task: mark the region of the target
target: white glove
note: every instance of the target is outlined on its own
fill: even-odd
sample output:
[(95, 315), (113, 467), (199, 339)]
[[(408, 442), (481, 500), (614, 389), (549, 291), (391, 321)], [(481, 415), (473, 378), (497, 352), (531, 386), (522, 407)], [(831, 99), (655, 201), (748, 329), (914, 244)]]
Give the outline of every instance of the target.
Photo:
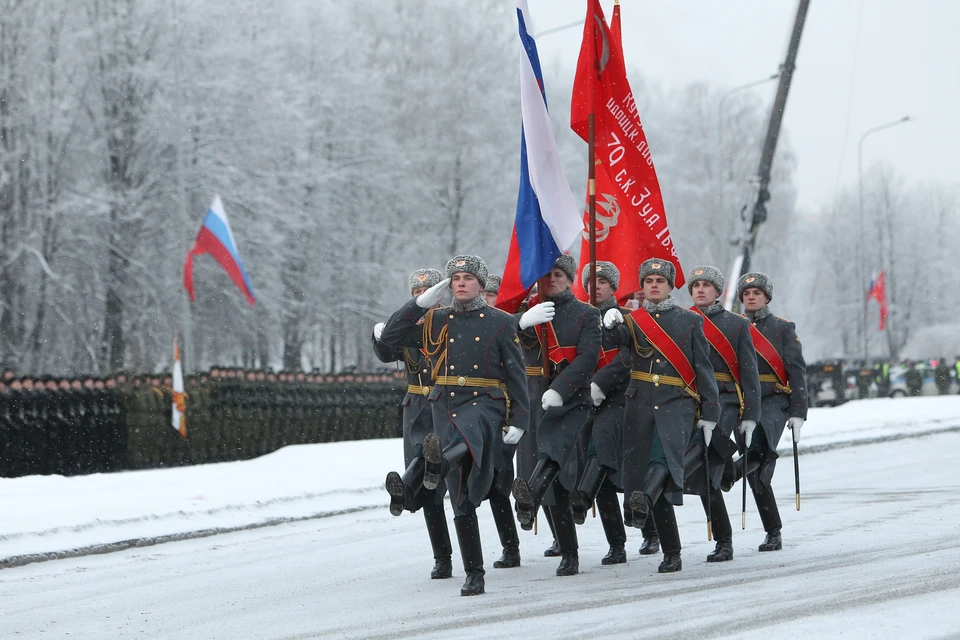
[(797, 417), (790, 417), (788, 421), (788, 427), (792, 430), (793, 434), (793, 441), (798, 443), (800, 438), (801, 429), (805, 422), (805, 420), (801, 418)]
[(503, 443), (509, 445), (517, 444), (525, 432), (522, 430), (514, 426), (509, 426), (507, 431), (503, 432)]
[(631, 299), (627, 301), (626, 302), (624, 306), (625, 306), (631, 309), (636, 310), (640, 308), (640, 304), (639, 300)]
[(743, 420), (739, 427), (739, 431), (745, 438), (745, 443), (747, 448), (751, 447), (752, 437), (757, 425), (756, 421), (752, 420)]
[(623, 315), (618, 308), (608, 309), (603, 318), (603, 326), (607, 329), (613, 329), (617, 325), (622, 324), (624, 320)]
[(551, 301), (547, 301), (538, 304), (532, 307), (527, 311), (521, 315), (519, 322), (519, 328), (523, 330), (533, 326), (552, 321), (555, 315), (555, 303)]
[(552, 389), (547, 389), (542, 396), (541, 403), (544, 411), (551, 407), (561, 407), (563, 404), (563, 400), (560, 394), (556, 391)]
[(605, 395), (596, 383), (591, 382), (590, 390), (592, 401), (594, 406), (599, 406), (604, 401), (606, 397)]
[(379, 342), (384, 328), (386, 323), (380, 322), (375, 325), (373, 329), (373, 336), (375, 341)]
[(423, 309), (429, 309), (434, 307), (446, 297), (450, 296), (450, 279), (446, 278), (428, 289), (416, 298), (416, 304)]
[(712, 439), (712, 432), (718, 423), (713, 421), (699, 420), (697, 426), (703, 430), (704, 441), (706, 447), (709, 447), (710, 443)]

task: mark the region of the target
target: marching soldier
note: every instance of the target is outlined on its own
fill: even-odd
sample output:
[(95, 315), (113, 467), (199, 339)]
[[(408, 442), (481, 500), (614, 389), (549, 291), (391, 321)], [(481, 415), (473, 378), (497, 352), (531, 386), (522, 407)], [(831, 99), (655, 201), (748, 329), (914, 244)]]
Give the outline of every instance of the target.
[[(425, 436), (433, 431), (431, 409), (426, 399), (432, 389), (431, 365), (422, 350), (385, 347), (379, 340), (384, 325), (380, 323), (374, 329), (374, 350), (381, 362), (405, 361), (408, 380), (408, 392), (403, 401), (403, 434), (406, 470), (402, 477), (394, 471), (387, 474), (386, 487), (391, 496), (390, 510), (393, 515), (400, 515), (405, 507), (413, 513), (422, 506), (437, 563), (431, 577), (435, 579), (452, 577), (451, 546), (442, 501), (447, 487), (441, 481), (434, 492), (436, 499), (431, 505), (425, 502), (423, 497), (431, 492), (422, 489), (425, 465), (422, 450)], [(520, 566), (519, 539), (509, 500), (509, 492), (513, 477), (512, 459), (515, 452), (515, 445), (504, 445), (504, 460), (496, 474), (494, 486), (488, 497), (503, 549), (502, 557), (494, 562), (494, 568), (512, 568)], [(438, 270), (425, 269), (413, 272), (409, 278), (410, 294), (415, 298), (439, 282), (443, 276)], [(488, 279), (487, 290), (491, 286)]]
[[(772, 283), (766, 274), (756, 272), (743, 275), (738, 282), (737, 294), (744, 306), (756, 352), (761, 390), (761, 408), (759, 428), (754, 431), (749, 425), (742, 425), (743, 441), (738, 443), (745, 450), (748, 479), (766, 535), (758, 551), (776, 551), (782, 548), (781, 528), (782, 524), (771, 484), (778, 456), (776, 449), (786, 425), (790, 427), (794, 441), (798, 443), (808, 408), (805, 375), (805, 364), (800, 341), (796, 334), (794, 323), (774, 315), (770, 311), (768, 305), (772, 299)], [(731, 465), (734, 480), (738, 479), (744, 466), (740, 460)]]
[[(615, 345), (611, 332), (603, 332), (599, 360), (590, 384), (591, 399), (594, 407), (587, 449), (587, 460), (576, 491), (571, 494), (571, 503), (576, 524), (583, 524), (588, 511), (595, 502), (609, 547), (608, 553), (600, 562), (604, 565), (626, 563), (626, 535), (619, 500), (617, 495), (622, 452), (622, 429), (625, 405), (625, 392), (630, 380), (630, 356), (626, 348)], [(601, 316), (610, 309), (618, 308), (616, 293), (620, 277), (618, 268), (611, 262), (597, 261), (596, 296), (597, 308)], [(583, 288), (590, 293), (590, 264), (581, 273)], [(629, 313), (630, 309), (622, 308), (621, 313)]]
[[(405, 470), (402, 477), (395, 472), (390, 472), (386, 479), (386, 489), (391, 496), (390, 513), (398, 517), (405, 508), (411, 512), (422, 509), (435, 560), (435, 566), (431, 573), (431, 579), (452, 578), (452, 548), (443, 503), (446, 487), (442, 481), (432, 490), (423, 489), (424, 460), (422, 455), (423, 441), (427, 434), (433, 432), (433, 422), (427, 397), (432, 389), (430, 363), (420, 349), (388, 347), (380, 342), (384, 322), (374, 326), (373, 347), (377, 357), (382, 363), (404, 361), (408, 380), (407, 393), (402, 402), (403, 447)], [(442, 280), (442, 274), (436, 269), (421, 269), (409, 274), (408, 283), (412, 297), (416, 298)]]
[(485, 287), (481, 293), (488, 306), (494, 307), (495, 305), (502, 279), (500, 275), (489, 274)]
[(668, 260), (650, 259), (641, 264), (639, 275), (645, 296), (642, 307), (625, 317), (619, 309), (610, 309), (604, 314), (603, 327), (614, 332), (617, 344), (628, 346), (631, 351), (631, 381), (626, 393), (626, 408), (623, 432), (623, 458), (622, 481), (625, 495), (624, 520), (635, 526), (642, 526), (652, 513), (665, 556), (658, 569), (661, 574), (682, 570), (681, 547), (674, 506), (682, 504), (684, 453), (696, 427), (702, 429), (708, 447), (711, 440), (710, 436), (720, 417), (717, 389), (701, 316), (679, 307), (670, 295), (675, 283), (675, 268)]
[[(553, 301), (538, 302), (529, 307), (529, 302), (535, 300), (535, 294), (531, 295), (521, 308), (521, 312), (515, 315), (518, 321), (519, 335), (526, 366), (528, 397), (535, 399), (541, 398), (550, 381), (542, 375), (542, 352), (539, 338), (524, 330), (551, 321), (556, 313)], [(533, 402), (530, 407), (530, 416), (527, 436), (517, 445), (517, 477), (529, 478), (536, 467), (539, 457), (536, 434), (543, 410), (539, 402)], [(552, 535), (552, 544), (542, 553), (546, 557), (561, 557), (561, 552), (557, 542), (554, 524), (549, 512), (543, 506), (545, 518)]]
[(760, 385), (753, 341), (750, 334), (749, 323), (745, 318), (726, 310), (718, 300), (724, 288), (724, 277), (716, 267), (703, 265), (694, 268), (687, 277), (688, 289), (695, 304), (691, 310), (703, 316), (705, 338), (710, 346), (709, 355), (717, 384), (720, 409), (720, 419), (713, 433), (709, 449), (709, 490), (705, 486), (702, 442), (695, 447), (688, 459), (691, 463), (686, 466), (687, 488), (697, 488), (706, 513), (710, 515), (716, 544), (715, 550), (706, 557), (708, 562), (728, 561), (733, 559), (732, 529), (721, 490), (721, 480), (725, 464), (737, 450), (731, 437), (735, 427), (752, 434), (760, 417)]
[[(466, 575), (461, 596), (475, 595), (484, 593), (483, 556), (475, 508), (490, 495), (497, 471), (504, 471), (503, 445), (515, 445), (526, 430), (528, 422), (528, 401), (522, 357), (513, 317), (487, 305), (480, 293), (486, 284), (487, 266), (479, 256), (461, 255), (450, 259), (445, 268), (447, 278), (407, 303), (388, 320), (380, 337), (384, 345), (423, 349), (430, 362), (434, 386), (427, 398), (432, 410), (434, 433), (427, 434), (423, 443), (424, 472), (423, 487), (434, 490), (445, 476), (448, 487), (457, 487), (451, 496), (455, 516), (454, 521)], [(453, 301), (450, 307), (431, 309), (452, 291)]]
[[(579, 570), (577, 535), (568, 493), (576, 489), (581, 451), (581, 431), (588, 417), (592, 404), (590, 396), (590, 379), (596, 369), (601, 343), (599, 312), (594, 308), (577, 300), (570, 289), (576, 267), (572, 256), (560, 255), (549, 274), (544, 301), (553, 303), (555, 315), (547, 324), (547, 342), (550, 370), (543, 384), (550, 383), (539, 399), (543, 413), (536, 427), (537, 465), (529, 476), (520, 476), (515, 480), (513, 490), (518, 520), (524, 530), (531, 530), (540, 504), (546, 504), (554, 526), (554, 534), (561, 551), (561, 561), (556, 572), (558, 576), (576, 575)], [(538, 337), (533, 326), (524, 329), (524, 337), (529, 345)], [(544, 378), (544, 371), (527, 371)], [(546, 495), (551, 488), (554, 495)]]

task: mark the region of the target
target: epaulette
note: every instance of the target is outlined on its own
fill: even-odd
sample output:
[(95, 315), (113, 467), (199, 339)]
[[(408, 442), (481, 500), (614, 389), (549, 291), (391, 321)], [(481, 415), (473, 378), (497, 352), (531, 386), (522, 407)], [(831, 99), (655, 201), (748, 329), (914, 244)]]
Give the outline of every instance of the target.
[(488, 306), (487, 308), (491, 311), (504, 317), (509, 317), (511, 320), (513, 317), (513, 315), (502, 310), (496, 307)]

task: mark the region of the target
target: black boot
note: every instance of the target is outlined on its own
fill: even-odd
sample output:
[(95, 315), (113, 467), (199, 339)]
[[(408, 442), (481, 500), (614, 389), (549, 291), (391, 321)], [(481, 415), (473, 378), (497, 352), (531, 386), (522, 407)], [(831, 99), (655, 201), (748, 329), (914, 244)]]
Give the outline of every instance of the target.
[[(561, 561), (556, 571), (556, 576), (569, 576), (576, 575), (579, 571), (578, 543), (576, 529), (571, 510), (565, 496), (558, 495), (558, 506), (547, 508), (550, 512), (556, 529), (557, 539), (561, 552)], [(560, 493), (559, 486), (557, 493)]]
[(479, 595), (484, 593), (484, 580), (483, 557), (477, 518), (474, 510), (469, 515), (455, 516), (454, 521), (461, 553), (466, 579), (461, 589), (461, 596)]
[(503, 551), (501, 558), (494, 562), (494, 568), (512, 568), (520, 566), (519, 540), (510, 502), (508, 497), (501, 494), (494, 489), (491, 493), (489, 500), (491, 510), (499, 535)]
[[(719, 562), (732, 560), (733, 556), (732, 535), (732, 529), (721, 490), (715, 490), (710, 495), (710, 510), (712, 518), (712, 525), (714, 537), (717, 542), (715, 550), (707, 556), (707, 562)], [(701, 501), (704, 506), (705, 514), (707, 510), (707, 498), (701, 494)]]
[(627, 559), (625, 548), (625, 545), (611, 545), (606, 555), (601, 559), (601, 564), (606, 566), (611, 565), (626, 563)]
[(425, 463), (425, 467), (423, 479), (423, 487), (429, 490), (435, 490), (441, 479), (450, 473), (460, 462), (463, 457), (469, 454), (469, 449), (466, 443), (462, 441), (451, 444), (441, 451), (439, 438), (435, 434), (431, 433), (425, 437), (423, 445), (423, 456)]
[(620, 511), (618, 496), (615, 488), (609, 481), (605, 481), (601, 486), (596, 498), (596, 504), (607, 541), (610, 546), (609, 552), (601, 561), (602, 565), (622, 564), (626, 562), (626, 554), (625, 547), (626, 537), (623, 520)]
[(555, 479), (559, 471), (559, 464), (547, 458), (542, 458), (538, 462), (528, 482), (521, 478), (515, 479), (512, 492), (515, 502), (517, 517), (523, 530), (533, 530), (533, 521), (544, 495)]
[(416, 456), (402, 475), (392, 471), (388, 473), (385, 482), (385, 487), (391, 498), (390, 511), (393, 516), (400, 516), (408, 500), (415, 496), (423, 484), (425, 464), (422, 456)]
[(423, 513), (435, 560), (435, 565), (431, 573), (431, 579), (444, 579), (452, 577), (452, 564), (451, 559), (452, 547), (443, 504), (430, 504), (424, 506)]
[(633, 491), (627, 501), (633, 515), (633, 526), (642, 528), (647, 521), (653, 506), (658, 500), (670, 477), (670, 472), (664, 465), (657, 464), (650, 466), (642, 483), (639, 491)]
[(707, 556), (707, 562), (721, 562), (733, 560), (733, 547), (731, 539), (718, 539), (716, 543), (715, 550)]
[(780, 528), (767, 532), (767, 533), (763, 542), (759, 547), (759, 551), (763, 552), (772, 551), (778, 551), (782, 549), (782, 541)]
[(652, 555), (660, 553), (660, 542), (655, 522), (653, 518), (648, 518), (641, 530), (644, 542), (639, 550), (640, 555)]
[(552, 539), (551, 546), (544, 550), (543, 555), (545, 557), (561, 557), (561, 551), (557, 539), (555, 526), (551, 515), (547, 508), (548, 507), (541, 507), (543, 518), (547, 523)]
[(780, 550), (780, 538), (779, 534), (782, 524), (772, 487), (761, 480), (758, 472), (748, 476), (748, 480), (755, 499), (758, 511), (764, 530), (770, 535), (776, 532), (776, 547), (763, 550)]
[(682, 570), (682, 561), (680, 552), (674, 553), (665, 553), (663, 561), (659, 564), (658, 571), (660, 573), (665, 573), (678, 572)]
[(608, 469), (600, 465), (596, 457), (592, 457), (588, 460), (576, 490), (570, 494), (570, 503), (575, 523), (579, 525), (584, 524), (588, 512), (593, 505), (597, 495), (608, 473)]
[(513, 568), (521, 566), (521, 557), (518, 547), (503, 547), (503, 551), (501, 557), (493, 563), (494, 568)]
[(663, 562), (659, 565), (658, 572), (663, 573), (676, 572), (682, 570), (680, 538), (674, 508), (662, 495), (654, 504), (652, 512), (660, 538), (664, 554)]

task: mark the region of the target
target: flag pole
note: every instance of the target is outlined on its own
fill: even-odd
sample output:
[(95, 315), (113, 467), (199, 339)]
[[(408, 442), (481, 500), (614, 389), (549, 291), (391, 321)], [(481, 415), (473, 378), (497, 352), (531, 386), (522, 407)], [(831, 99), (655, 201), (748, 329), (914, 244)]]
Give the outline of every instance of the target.
[[(191, 226), (186, 204), (186, 191), (184, 181), (183, 139), (183, 126), (181, 110), (183, 99), (181, 84), (182, 45), (181, 41), (182, 31), (179, 19), (179, 12), (177, 0), (172, 0), (173, 16), (177, 42), (174, 72), (175, 80), (175, 97), (174, 101), (177, 137), (176, 151), (177, 173), (177, 189), (179, 204), (184, 255), (189, 251), (191, 239)], [(185, 289), (181, 293), (181, 321), (183, 333), (183, 347), (181, 357), (181, 366), (185, 376), (193, 370), (193, 344), (191, 306), (189, 294)]]
[(595, 151), (595, 122), (594, 113), (589, 113), (588, 118), (588, 199), (589, 227), (590, 289), (589, 296), (590, 305), (597, 306), (597, 301), (596, 295), (597, 285), (596, 248), (596, 214)]
[[(540, 342), (542, 359), (541, 357), (542, 378), (549, 379), (550, 373), (549, 347), (547, 333), (547, 326), (544, 322), (543, 324), (538, 325), (538, 334)], [(537, 285), (537, 295), (538, 303), (546, 301), (546, 292), (549, 281), (549, 274), (539, 279)]]

